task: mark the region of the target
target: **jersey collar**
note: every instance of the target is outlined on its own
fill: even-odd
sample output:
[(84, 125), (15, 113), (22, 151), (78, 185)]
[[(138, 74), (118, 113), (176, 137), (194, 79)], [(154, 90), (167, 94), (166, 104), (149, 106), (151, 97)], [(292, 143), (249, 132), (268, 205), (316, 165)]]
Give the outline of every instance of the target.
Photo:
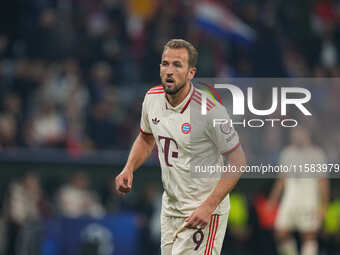
[(168, 101), (166, 97), (166, 95), (164, 95), (165, 99), (165, 106), (166, 110), (171, 110), (176, 112), (183, 113), (185, 111), (189, 104), (191, 100), (191, 99), (194, 89), (193, 85), (191, 84), (190, 90), (188, 94), (184, 100), (178, 105), (175, 107), (171, 106), (171, 105)]

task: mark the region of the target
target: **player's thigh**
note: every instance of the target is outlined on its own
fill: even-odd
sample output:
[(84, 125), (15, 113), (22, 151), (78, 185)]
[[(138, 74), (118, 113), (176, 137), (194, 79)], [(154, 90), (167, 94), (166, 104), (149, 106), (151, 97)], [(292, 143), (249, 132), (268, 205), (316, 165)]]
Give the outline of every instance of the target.
[[(219, 255), (221, 252), (223, 244), (227, 226), (228, 215), (221, 215), (219, 219), (219, 227), (215, 230), (216, 234), (212, 240), (210, 237), (210, 242), (207, 242), (205, 251), (206, 253), (206, 255)], [(209, 251), (210, 253), (207, 252)]]
[(308, 233), (312, 234), (317, 232), (320, 226), (320, 219), (318, 215), (318, 211), (317, 207), (307, 207), (303, 208), (300, 208), (298, 212), (297, 221), (297, 230), (301, 233), (306, 233), (306, 237), (310, 235)]
[(182, 224), (180, 223), (184, 221), (184, 218), (173, 217), (165, 216), (161, 213), (160, 222), (161, 220), (161, 254), (164, 255), (172, 255), (172, 251), (173, 239), (174, 234), (181, 225)]
[(167, 244), (163, 246), (161, 246), (161, 255), (172, 255), (172, 245), (173, 247), (172, 243), (168, 243), (170, 244)]
[(276, 236), (279, 240), (280, 239), (284, 238), (285, 233), (288, 233), (295, 229), (294, 228), (296, 224), (295, 220), (296, 218), (294, 214), (294, 210), (291, 208), (289, 204), (285, 203), (286, 204), (282, 204), (279, 208), (274, 227)]
[(316, 231), (312, 231), (310, 232), (305, 232), (301, 233), (301, 238), (302, 242), (304, 242), (313, 241), (317, 239), (317, 237), (318, 233)]
[(221, 251), (226, 230), (227, 224), (228, 215), (212, 215), (209, 224), (203, 230), (195, 229), (188, 229), (178, 234), (177, 238), (173, 244), (172, 251), (172, 255), (219, 255)]

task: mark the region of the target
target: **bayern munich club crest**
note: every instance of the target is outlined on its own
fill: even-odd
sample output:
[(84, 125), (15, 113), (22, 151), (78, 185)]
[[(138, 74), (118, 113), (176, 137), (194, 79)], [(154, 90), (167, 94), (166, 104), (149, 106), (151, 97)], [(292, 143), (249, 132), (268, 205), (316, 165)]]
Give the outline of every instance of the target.
[(190, 133), (191, 129), (191, 127), (190, 123), (186, 123), (188, 122), (184, 123), (183, 123), (181, 127), (182, 133), (186, 134)]
[(225, 135), (229, 135), (231, 133), (232, 129), (231, 123), (228, 122), (228, 123), (221, 124), (220, 127), (221, 132), (225, 134)]

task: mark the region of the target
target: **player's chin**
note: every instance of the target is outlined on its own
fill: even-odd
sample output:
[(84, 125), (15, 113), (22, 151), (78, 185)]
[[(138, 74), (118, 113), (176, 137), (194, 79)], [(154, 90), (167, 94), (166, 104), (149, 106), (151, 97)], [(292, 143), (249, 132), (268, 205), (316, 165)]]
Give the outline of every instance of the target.
[(167, 85), (164, 86), (164, 90), (166, 93), (172, 95), (170, 94), (175, 94), (177, 92), (176, 89), (176, 84), (174, 83), (170, 85), (165, 84)]

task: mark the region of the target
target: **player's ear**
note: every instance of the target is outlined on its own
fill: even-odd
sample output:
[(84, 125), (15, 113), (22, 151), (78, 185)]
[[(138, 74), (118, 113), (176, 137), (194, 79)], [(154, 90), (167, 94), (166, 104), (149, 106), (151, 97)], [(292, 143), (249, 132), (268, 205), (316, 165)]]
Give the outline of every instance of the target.
[(196, 67), (191, 67), (189, 71), (189, 76), (190, 80), (193, 79), (196, 73), (197, 69)]

